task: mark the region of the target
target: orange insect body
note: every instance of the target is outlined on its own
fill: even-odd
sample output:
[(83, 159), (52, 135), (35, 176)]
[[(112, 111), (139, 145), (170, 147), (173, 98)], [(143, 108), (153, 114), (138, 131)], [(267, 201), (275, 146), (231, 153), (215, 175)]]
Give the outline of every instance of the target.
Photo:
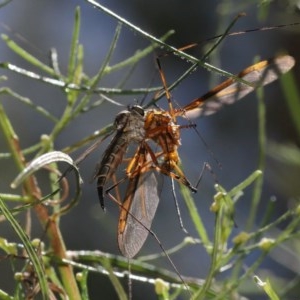
[(146, 112), (145, 122), (145, 126), (146, 138), (151, 139), (160, 146), (163, 152), (166, 166), (165, 166), (168, 170), (172, 170), (175, 164), (178, 164), (179, 158), (177, 150), (180, 143), (180, 129), (178, 125), (174, 123), (172, 118), (170, 114), (166, 111), (154, 110), (150, 110)]
[(181, 144), (180, 139), (180, 125), (176, 124), (176, 119), (174, 115), (172, 109), (170, 112), (156, 109), (146, 110), (145, 123), (145, 130), (146, 138), (150, 139), (156, 143), (161, 149), (163, 157), (163, 162), (160, 164), (156, 163), (158, 171), (173, 178), (178, 181), (190, 188), (194, 193), (196, 190), (191, 184), (185, 176), (183, 172), (178, 165), (180, 162), (180, 160), (178, 152), (178, 148)]

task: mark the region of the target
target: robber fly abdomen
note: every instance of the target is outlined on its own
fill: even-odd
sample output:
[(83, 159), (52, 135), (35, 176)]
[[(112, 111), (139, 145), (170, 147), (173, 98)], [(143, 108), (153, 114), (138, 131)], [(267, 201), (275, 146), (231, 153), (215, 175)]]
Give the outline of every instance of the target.
[(97, 178), (97, 187), (100, 204), (104, 210), (104, 188), (106, 184), (111, 178), (116, 171), (116, 170), (121, 163), (130, 143), (132, 142), (139, 143), (143, 140), (145, 136), (144, 123), (144, 109), (141, 107), (136, 105), (126, 110), (121, 112), (116, 116), (114, 124), (117, 131), (116, 134), (110, 143), (104, 154), (94, 177)]

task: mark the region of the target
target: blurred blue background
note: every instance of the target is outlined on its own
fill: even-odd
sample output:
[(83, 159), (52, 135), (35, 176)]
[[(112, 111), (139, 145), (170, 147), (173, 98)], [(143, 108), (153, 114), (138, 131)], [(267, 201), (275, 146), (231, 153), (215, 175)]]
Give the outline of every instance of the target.
[[(91, 77), (97, 71), (107, 52), (117, 24), (114, 20), (84, 1), (42, 1), (24, 0), (11, 2), (0, 10), (1, 32), (8, 35), (44, 62), (48, 61), (48, 51), (52, 47), (57, 49), (61, 71), (66, 73), (75, 9), (78, 4), (81, 9), (81, 27), (80, 42), (84, 47), (84, 72)], [(171, 1), (120, 1), (101, 1), (101, 3), (146, 31), (158, 37), (173, 28), (175, 32), (168, 42), (177, 47), (200, 41), (202, 48), (193, 49), (193, 54), (200, 56), (207, 44), (205, 40), (223, 32), (238, 13), (245, 12), (247, 16), (240, 19), (234, 27), (233, 31), (272, 25), (292, 23), (300, 20), (297, 8), (286, 1), (274, 1), (265, 20), (258, 19), (259, 1)], [(221, 185), (228, 189), (236, 185), (256, 169), (258, 160), (257, 123), (257, 101), (254, 95), (249, 95), (246, 99), (212, 116), (196, 120), (197, 128), (222, 166), (222, 171), (216, 165), (213, 158), (193, 130), (183, 130), (180, 154), (187, 177), (193, 182), (197, 180), (204, 161), (209, 161)], [(68, 249), (98, 250), (118, 254), (116, 238), (118, 208), (112, 203), (106, 202), (107, 214), (103, 213), (98, 203), (95, 185), (88, 183), (105, 148), (104, 144), (80, 166), (84, 180), (83, 196), (78, 206), (62, 220), (62, 229)], [(263, 59), (272, 57), (285, 50), (299, 61), (299, 26), (269, 31), (262, 31), (226, 38), (218, 50), (218, 55), (212, 63), (235, 74), (252, 63), (257, 54)], [(275, 83), (265, 89), (267, 108), (267, 138), (280, 143), (300, 144), (282, 96), (279, 83)], [(12, 117), (14, 128), (21, 139), (21, 146), (25, 148), (38, 141), (41, 135), (49, 133), (52, 127), (51, 123), (27, 107), (7, 96), (3, 101), (8, 115)], [(4, 84), (20, 94), (45, 107), (58, 117), (65, 104), (64, 94), (57, 88), (25, 78), (1, 69), (1, 73), (10, 78)], [(76, 119), (60, 136), (54, 148), (60, 149), (83, 138), (113, 121), (114, 117), (122, 108), (106, 103), (100, 107)], [(173, 201), (170, 197), (170, 185), (166, 178), (160, 205), (152, 227), (166, 248), (172, 247), (185, 237), (180, 228)], [(171, 93), (173, 97), (181, 106), (205, 93), (213, 84), (224, 80), (219, 76), (200, 68)], [(267, 160), (262, 208), (262, 213), (272, 195), (277, 196), (276, 209), (279, 213), (287, 207), (290, 198), (299, 194), (299, 187), (274, 185), (268, 178), (276, 171), (280, 179), (282, 169), (273, 160)], [(200, 245), (189, 247), (172, 258), (182, 274), (204, 278), (208, 271), (208, 256)], [(213, 228), (214, 216), (209, 210), (214, 192), (214, 180), (207, 172), (195, 197), (196, 203), (207, 228)], [(148, 45), (146, 40), (124, 27), (113, 58), (115, 63), (131, 55), (137, 50)], [(155, 74), (155, 55), (151, 55), (140, 63), (127, 84), (127, 88), (147, 87)], [(189, 64), (171, 55), (161, 61), (168, 82), (172, 83)], [(238, 203), (236, 217), (237, 231), (242, 230), (248, 211), (252, 190), (248, 189), (243, 199)], [(24, 68), (33, 68), (9, 50), (1, 40), (0, 45), (0, 61), (7, 61)], [(113, 293), (107, 279), (98, 277), (93, 279), (91, 299), (97, 299), (106, 292)], [(8, 187), (17, 171), (8, 160), (1, 160), (2, 170), (8, 170), (1, 183), (1, 192), (12, 192)], [(160, 250), (155, 240), (150, 237), (142, 250), (143, 255)], [(183, 220), (190, 233), (195, 234), (185, 207), (181, 201), (181, 211)], [(113, 98), (126, 106), (141, 100), (142, 96)], [(113, 87), (120, 77), (111, 76), (102, 82), (105, 87)], [(295, 270), (281, 268), (283, 276), (291, 276)], [(274, 260), (265, 263), (266, 268), (274, 267)], [(7, 150), (6, 145), (0, 140), (1, 152)], [(160, 85), (159, 77), (156, 72), (154, 84)], [(160, 264), (169, 268), (167, 260), (161, 260)], [(0, 232), (8, 232), (10, 228), (2, 227)], [(139, 286), (134, 284), (134, 290), (138, 293)], [(162, 99), (159, 106), (167, 107)], [(293, 72), (299, 74), (297, 65)]]

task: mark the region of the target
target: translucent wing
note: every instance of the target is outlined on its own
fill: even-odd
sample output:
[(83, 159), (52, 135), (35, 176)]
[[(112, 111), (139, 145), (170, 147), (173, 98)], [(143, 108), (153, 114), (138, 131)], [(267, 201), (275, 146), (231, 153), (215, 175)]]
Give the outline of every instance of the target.
[(159, 202), (159, 192), (157, 176), (157, 171), (149, 170), (139, 174), (129, 180), (125, 198), (120, 214), (118, 230), (118, 243), (120, 251), (125, 257), (132, 258), (139, 252), (146, 240)]
[(237, 82), (233, 79), (228, 79), (201, 97), (194, 100), (183, 108), (181, 113), (189, 118), (194, 118), (205, 115), (209, 115), (215, 113), (225, 105), (231, 104), (239, 100), (256, 89), (257, 87), (266, 85), (278, 79), (279, 76), (289, 71), (294, 66), (295, 62), (294, 58), (285, 54), (284, 56), (280, 56), (270, 60), (262, 61), (247, 68), (237, 75), (238, 77), (250, 83), (252, 86)]

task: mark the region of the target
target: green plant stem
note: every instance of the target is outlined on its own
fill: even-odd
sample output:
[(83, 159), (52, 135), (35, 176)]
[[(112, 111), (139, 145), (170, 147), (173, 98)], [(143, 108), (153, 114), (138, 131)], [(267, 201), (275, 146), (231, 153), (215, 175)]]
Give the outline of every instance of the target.
[[(259, 152), (258, 169), (263, 171), (265, 168), (265, 164), (266, 142), (266, 129), (265, 131), (266, 117), (265, 106), (263, 100), (263, 89), (259, 88), (257, 91), (257, 95), (259, 100), (258, 103), (258, 120), (259, 124), (258, 125), (259, 129), (258, 134), (259, 148)], [(249, 216), (247, 219), (246, 230), (250, 231), (254, 224), (257, 213), (258, 205), (261, 198), (262, 188), (264, 176), (260, 176), (256, 180), (253, 191), (253, 195), (251, 205)]]
[[(49, 237), (52, 248), (55, 255), (62, 259), (66, 257), (66, 249), (57, 223), (49, 218), (48, 212), (46, 207), (41, 205), (36, 205), (34, 208), (39, 220), (43, 226), (43, 228), (47, 228), (47, 233)], [(0, 103), (0, 125), (7, 142), (11, 150), (12, 156), (17, 166), (20, 171), (25, 168), (26, 162), (22, 154), (18, 138), (14, 131), (12, 126), (6, 114), (2, 105)], [(68, 265), (63, 265), (58, 267), (60, 273), (67, 293), (71, 299), (80, 299), (80, 295), (74, 275), (72, 267)], [(24, 191), (25, 197), (29, 197), (31, 203), (37, 199), (41, 199), (43, 197), (35, 179), (32, 176), (24, 181)]]
[(10, 212), (1, 198), (0, 200), (0, 209), (1, 211), (9, 222), (19, 237), (33, 265), (39, 281), (39, 285), (41, 289), (43, 297), (43, 299), (49, 299), (49, 289), (46, 278), (45, 273), (41, 260), (38, 256), (34, 248), (25, 232), (17, 221)]
[(19, 46), (12, 40), (6, 35), (2, 34), (1, 37), (3, 40), (11, 50), (27, 61), (31, 64), (39, 68), (45, 72), (53, 76), (55, 76), (56, 75), (52, 68), (51, 68), (40, 61)]
[(208, 275), (206, 277), (204, 284), (194, 296), (193, 294), (193, 299), (201, 300), (202, 299), (206, 299), (206, 295), (213, 281), (215, 274), (217, 270), (218, 260), (218, 254), (220, 250), (221, 230), (222, 223), (221, 219), (222, 209), (220, 208), (216, 214), (215, 225), (214, 243), (213, 244), (211, 259), (210, 267)]
[(70, 50), (69, 62), (68, 67), (68, 77), (70, 82), (73, 79), (75, 70), (76, 70), (76, 66), (77, 54), (80, 29), (80, 19), (81, 21), (80, 14), (80, 8), (78, 7), (76, 7), (75, 14), (75, 18), (73, 32), (71, 45)]
[(180, 186), (180, 191), (184, 199), (190, 214), (192, 220), (197, 231), (201, 241), (207, 250), (211, 248), (211, 244), (209, 239), (205, 228), (201, 218), (199, 214), (193, 198), (192, 198), (190, 190), (185, 186), (182, 183)]
[(6, 293), (0, 289), (0, 299), (3, 300), (15, 300), (15, 298), (10, 296)]
[(256, 269), (261, 265), (268, 253), (267, 251), (263, 252), (262, 252), (260, 256), (258, 258), (247, 270), (244, 274), (238, 277), (236, 281), (231, 281), (231, 285), (227, 288), (222, 290), (214, 299), (215, 300), (221, 300), (226, 299), (226, 296), (230, 295), (231, 292), (238, 288), (241, 283), (252, 275), (253, 276)]
[(34, 80), (37, 80), (43, 82), (52, 86), (56, 86), (65, 89), (73, 90), (82, 92), (89, 91), (95, 95), (99, 94), (112, 95), (139, 95), (147, 93), (151, 93), (158, 92), (162, 87), (142, 88), (122, 89), (118, 88), (114, 88), (98, 87), (93, 90), (91, 90), (89, 86), (85, 85), (77, 85), (73, 83), (68, 83), (64, 81), (40, 75), (26, 69), (21, 68), (13, 64), (5, 62), (0, 63), (0, 68), (6, 69), (18, 74)]
[(285, 97), (288, 108), (297, 133), (299, 138), (300, 136), (300, 121), (299, 114), (300, 108), (299, 99), (300, 99), (298, 87), (297, 88), (298, 83), (292, 73), (293, 72), (287, 72), (289, 73), (283, 75), (280, 79), (281, 86), (284, 92)]

